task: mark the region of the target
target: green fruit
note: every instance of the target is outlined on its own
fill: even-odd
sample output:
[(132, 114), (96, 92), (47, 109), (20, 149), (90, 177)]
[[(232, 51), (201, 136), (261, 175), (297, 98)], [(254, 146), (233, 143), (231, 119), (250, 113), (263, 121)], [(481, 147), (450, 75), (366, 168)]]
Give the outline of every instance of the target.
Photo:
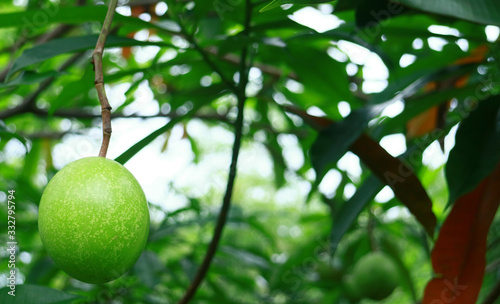
[(364, 256), (358, 261), (354, 267), (352, 276), (353, 284), (360, 295), (374, 300), (382, 300), (390, 295), (398, 285), (399, 281), (399, 273), (397, 268), (392, 259), (382, 252), (375, 252)]
[(138, 259), (147, 241), (149, 230), (149, 211), (145, 195), (138, 182), (130, 172), (117, 162), (101, 157), (89, 157), (72, 162), (57, 173), (48, 184), (42, 196), (39, 208), (39, 230), (42, 241), (48, 253), (59, 267), (74, 278), (87, 283), (99, 284), (113, 280), (123, 275)]
[(344, 280), (343, 286), (344, 294), (348, 300), (349, 299), (352, 302), (357, 302), (362, 299), (361, 298), (360, 294), (358, 292), (356, 283), (353, 278), (352, 276), (346, 276)]

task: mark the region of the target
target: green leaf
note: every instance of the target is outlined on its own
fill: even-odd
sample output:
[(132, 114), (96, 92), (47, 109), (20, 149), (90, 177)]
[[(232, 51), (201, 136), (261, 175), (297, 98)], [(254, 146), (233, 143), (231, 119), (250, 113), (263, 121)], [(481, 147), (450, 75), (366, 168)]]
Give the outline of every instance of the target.
[(55, 71), (50, 71), (41, 73), (37, 73), (30, 71), (24, 71), (16, 78), (12, 81), (7, 83), (1, 84), (0, 85), (0, 89), (10, 87), (22, 85), (27, 85), (39, 83), (48, 78), (54, 77), (59, 75), (61, 73), (59, 73)]
[(24, 165), (21, 173), (21, 177), (26, 181), (32, 182), (38, 171), (38, 165), (40, 160), (41, 154), (41, 148), (42, 144), (40, 139), (33, 139), (30, 151), (27, 154), (24, 158)]
[[(16, 72), (24, 68), (33, 64), (42, 62), (58, 55), (86, 50), (95, 48), (98, 36), (96, 35), (91, 35), (89, 36), (74, 37), (57, 39), (44, 44), (38, 45), (30, 49), (25, 50), (20, 57), (15, 60), (11, 69), (5, 78), (8, 79)], [(160, 42), (150, 42), (140, 41), (125, 37), (109, 36), (106, 41), (106, 47), (148, 45), (167, 45)]]
[(263, 269), (269, 269), (270, 265), (269, 266), (269, 261), (265, 258), (254, 253), (246, 250), (242, 248), (238, 248), (226, 245), (227, 246), (221, 246), (219, 250), (222, 254), (227, 255), (233, 258), (238, 261), (239, 261), (240, 265), (245, 266), (254, 266)]
[(6, 142), (13, 138), (15, 138), (21, 142), (26, 148), (27, 149), (26, 143), (26, 139), (16, 133), (14, 133), (7, 129), (5, 125), (2, 123), (0, 123), (0, 141), (2, 142)]
[(476, 188), (476, 187), (485, 177), (491, 173), (500, 159), (500, 100), (497, 96), (478, 103), (478, 108), (474, 111), (465, 119), (460, 124), (456, 134), (456, 142), (454, 148), (451, 150), (445, 170), (450, 196), (448, 204), (452, 204), (459, 198)]
[(383, 1), (363, 0), (356, 8), (356, 25), (360, 28), (373, 28), (377, 26), (382, 22), (387, 20), (400, 14), (404, 11), (404, 6), (398, 3), (390, 1)]
[(395, 242), (394, 238), (387, 236), (387, 234), (384, 234), (379, 238), (381, 247), (382, 247), (384, 252), (389, 254), (392, 258), (396, 265), (399, 270), (401, 282), (401, 287), (403, 287), (412, 298), (414, 302), (417, 302), (417, 293), (415, 289), (415, 284), (414, 284), (412, 275), (402, 259), (403, 255)]
[(366, 205), (372, 201), (377, 194), (385, 185), (375, 176), (371, 174), (357, 190), (353, 196), (346, 202), (342, 206), (338, 213), (334, 216), (330, 239), (333, 253), (336, 249), (340, 241), (346, 232), (348, 231), (352, 224), (366, 206)]
[(260, 12), (265, 12), (280, 6), (284, 4), (299, 4), (308, 5), (322, 3), (326, 3), (331, 2), (333, 1), (323, 0), (274, 0), (262, 8), (261, 7)]
[(500, 25), (500, 8), (496, 0), (483, 0), (479, 1), (471, 0), (453, 0), (445, 1), (423, 0), (399, 0), (399, 2), (410, 7), (432, 13), (454, 17), (483, 24), (491, 24)]
[(87, 93), (90, 88), (94, 86), (95, 74), (93, 68), (90, 64), (86, 67), (84, 74), (76, 80), (65, 85), (64, 85), (62, 90), (53, 101), (50, 102), (50, 106), (48, 111), (49, 115), (53, 115), (55, 111), (62, 107), (66, 104), (66, 108), (76, 97), (81, 96)]
[(323, 100), (324, 105), (316, 105), (321, 108), (332, 107), (337, 111), (336, 102), (343, 100), (350, 101), (354, 99), (352, 93), (349, 89), (349, 84), (345, 70), (345, 63), (341, 63), (335, 60), (324, 52), (310, 46), (307, 46), (297, 40), (289, 40), (286, 49), (289, 55), (287, 56), (288, 64), (296, 73), (300, 82), (307, 88), (320, 94)]
[(405, 102), (405, 107), (402, 113), (392, 118), (386, 118), (380, 125), (376, 127), (377, 131), (371, 132), (377, 134), (377, 137), (381, 137), (393, 133), (399, 129), (402, 131), (407, 122), (411, 119), (424, 112), (430, 108), (441, 104), (453, 98), (456, 98), (462, 100), (467, 97), (476, 95), (477, 89), (477, 85), (473, 85), (457, 89), (451, 89), (435, 92), (413, 99), (409, 102)]
[(340, 158), (345, 154), (351, 145), (364, 131), (367, 127), (370, 120), (380, 115), (385, 107), (400, 99), (413, 94), (421, 87), (433, 76), (427, 71), (420, 71), (402, 79), (390, 85), (383, 91), (373, 96), (369, 103), (369, 105), (354, 111), (348, 116), (340, 122), (331, 124), (329, 127), (320, 132), (311, 148), (311, 161), (317, 174), (317, 178), (316, 183), (319, 183), (323, 177), (331, 167), (335, 165)]
[(156, 130), (135, 144), (115, 159), (119, 163), (123, 165), (128, 161), (136, 154), (155, 139), (159, 136), (172, 128), (185, 117), (179, 116), (174, 118), (173, 118), (165, 125)]
[(164, 267), (162, 263), (155, 252), (149, 250), (145, 250), (141, 255), (136, 263), (133, 268), (134, 271), (142, 282), (143, 284), (152, 289), (161, 282), (160, 276), (162, 271), (164, 271)]
[(68, 304), (72, 303), (76, 299), (82, 298), (80, 296), (69, 294), (59, 290), (37, 285), (24, 284), (15, 286), (15, 297), (7, 293), (12, 290), (7, 286), (1, 289), (0, 290), (0, 303), (5, 304)]
[(29, 283), (43, 285), (47, 285), (51, 279), (55, 276), (60, 269), (56, 266), (52, 259), (47, 256), (44, 256), (34, 262), (34, 264), (28, 273), (26, 277), (25, 283)]
[[(108, 7), (103, 4), (98, 6), (81, 6), (75, 7), (53, 6), (49, 6), (42, 9), (36, 9), (19, 12), (0, 14), (0, 28), (8, 28), (15, 27), (20, 29), (23, 36), (30, 36), (34, 34), (34, 31), (41, 27), (55, 23), (74, 24), (93, 22), (102, 22), (105, 18)], [(136, 25), (137, 28), (160, 28), (153, 24), (142, 20), (138, 18), (124, 16), (116, 13), (112, 21), (115, 23), (125, 23), (128, 25)]]

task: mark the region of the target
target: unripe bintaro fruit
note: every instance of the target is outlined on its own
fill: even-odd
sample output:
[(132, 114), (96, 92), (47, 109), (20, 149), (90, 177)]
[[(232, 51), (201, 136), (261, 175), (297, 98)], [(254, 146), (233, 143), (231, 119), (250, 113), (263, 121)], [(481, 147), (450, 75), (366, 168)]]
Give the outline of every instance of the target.
[(39, 208), (39, 230), (42, 241), (49, 255), (60, 268), (73, 277), (84, 282), (96, 284), (108, 282), (122, 276), (138, 259), (147, 241), (149, 230), (149, 212), (146, 198), (142, 189), (132, 174), (119, 163), (103, 157), (89, 157), (72, 162), (57, 173), (48, 184), (42, 196)]
[(364, 256), (358, 261), (354, 267), (352, 277), (352, 284), (359, 295), (375, 300), (381, 300), (389, 296), (399, 284), (400, 279), (398, 269), (393, 261), (391, 257), (381, 252), (374, 252)]

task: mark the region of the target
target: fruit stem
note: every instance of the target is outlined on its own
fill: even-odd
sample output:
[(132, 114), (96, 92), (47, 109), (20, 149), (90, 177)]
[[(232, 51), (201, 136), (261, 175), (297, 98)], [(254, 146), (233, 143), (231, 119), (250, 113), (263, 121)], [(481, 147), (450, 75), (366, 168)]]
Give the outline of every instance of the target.
[(110, 0), (109, 7), (92, 56), (92, 64), (94, 65), (95, 79), (94, 83), (98, 94), (99, 101), (101, 105), (101, 110), (103, 130), (103, 139), (99, 154), (100, 157), (106, 157), (112, 131), (111, 124), (111, 107), (108, 101), (105, 90), (103, 76), (102, 57), (107, 36), (110, 30), (111, 25), (117, 4), (118, 0)]

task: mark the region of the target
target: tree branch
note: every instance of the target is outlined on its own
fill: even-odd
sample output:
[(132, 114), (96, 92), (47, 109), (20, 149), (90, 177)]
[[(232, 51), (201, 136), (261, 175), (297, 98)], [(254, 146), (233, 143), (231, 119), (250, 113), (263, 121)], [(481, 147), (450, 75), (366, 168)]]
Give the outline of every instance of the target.
[(104, 85), (103, 75), (102, 58), (104, 47), (108, 33), (109, 33), (118, 0), (110, 0), (109, 7), (94, 51), (92, 57), (92, 64), (94, 65), (95, 75), (95, 85), (101, 106), (101, 110), (103, 126), (103, 138), (101, 148), (99, 154), (100, 157), (106, 157), (107, 151), (109, 144), (112, 130), (111, 125), (111, 107), (108, 101), (105, 90)]
[[(246, 99), (246, 94), (245, 92), (248, 81), (248, 75), (249, 67), (247, 66), (248, 46), (246, 46), (241, 50), (241, 55), (239, 72), (240, 78), (235, 92), (238, 102), (237, 109), (238, 107), (237, 117), (235, 123), (235, 135), (232, 152), (232, 157), (228, 176), (228, 180), (222, 206), (220, 211), (214, 231), (214, 235), (205, 255), (204, 259), (195, 276), (195, 277), (186, 291), (183, 297), (177, 304), (187, 304), (194, 296), (198, 288), (204, 279), (209, 269), (216, 252), (227, 218), (230, 208), (233, 189), (234, 184), (239, 153), (241, 143), (244, 115), (244, 107)], [(252, 10), (251, 0), (246, 0), (246, 11), (243, 35), (248, 36), (250, 32), (250, 26)]]

